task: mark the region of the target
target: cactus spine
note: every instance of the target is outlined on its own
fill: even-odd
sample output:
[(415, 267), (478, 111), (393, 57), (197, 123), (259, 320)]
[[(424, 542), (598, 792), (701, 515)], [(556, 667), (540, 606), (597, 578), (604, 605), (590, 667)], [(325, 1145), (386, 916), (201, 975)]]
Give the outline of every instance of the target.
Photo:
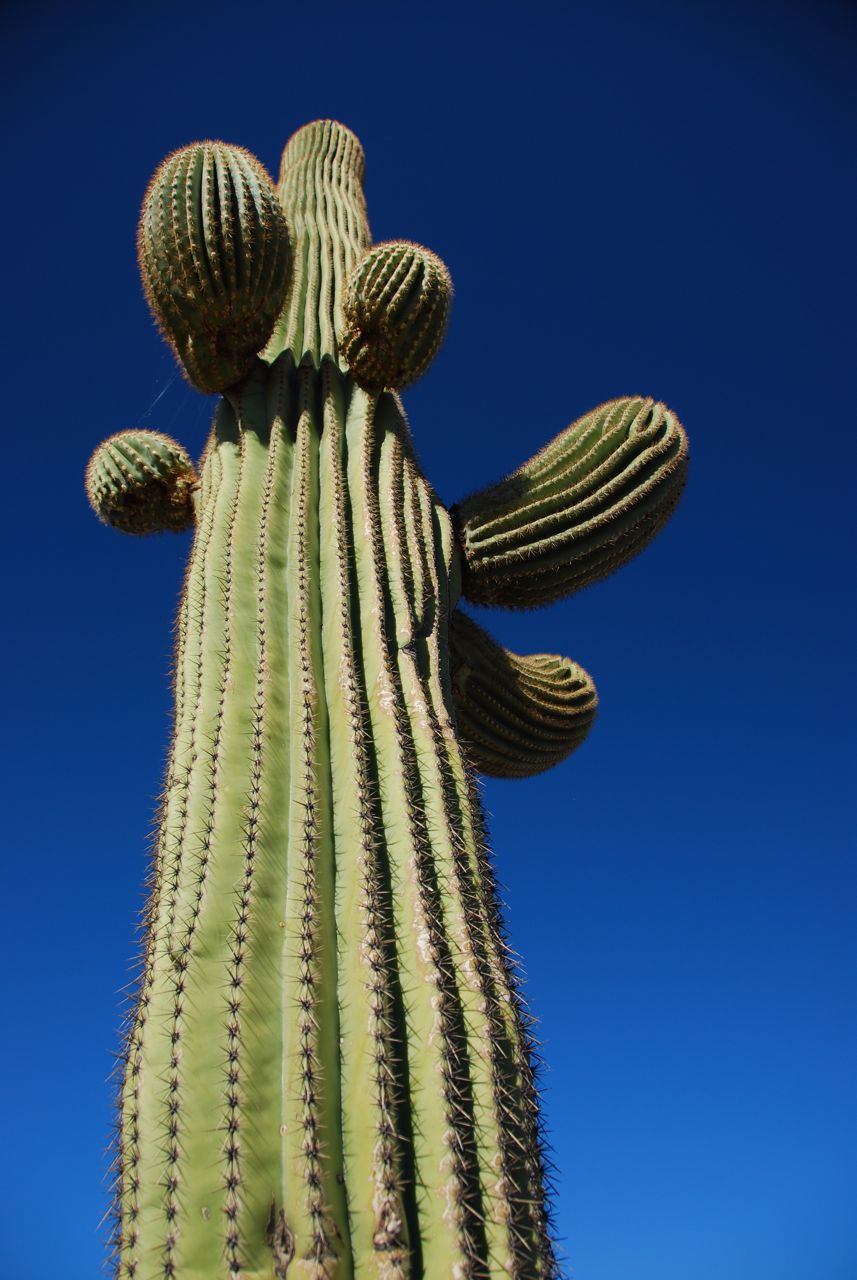
[[(470, 499), (458, 533), (420, 470), (401, 405), (367, 327), (359, 335), (371, 386), (359, 386), (340, 347), (349, 282), (372, 279), (359, 142), (341, 125), (322, 120), (299, 131), (286, 148), (276, 197), (257, 163), (221, 144), (203, 144), (169, 159), (149, 189), (141, 233), (141, 263), (151, 304), (192, 380), (223, 392), (195, 488), (195, 533), (177, 630), (175, 727), (155, 852), (139, 995), (127, 1038), (117, 1159), (117, 1272), (137, 1280), (416, 1278), (548, 1277), (557, 1273), (548, 1228), (530, 1040), (503, 940), (473, 769), (528, 774), (561, 758), (586, 734), (596, 695), (584, 672), (561, 659), (508, 657), (499, 733), (485, 690), (495, 642), (454, 611), (462, 574), (478, 582), (480, 565), (468, 566), (468, 539), (482, 529), (478, 499)], [(239, 320), (260, 275), (223, 266), (251, 261), (262, 244), (279, 315), (264, 304), (265, 326), (246, 328), (261, 355), (238, 376), (217, 337), (227, 316), (229, 352), (247, 352)], [(448, 307), (410, 307), (420, 368), (440, 340), (421, 320)], [(468, 759), (460, 741), (456, 707), (484, 744)], [(219, 214), (210, 157), (235, 185)], [(211, 246), (219, 248), (224, 289), (212, 287)], [(144, 489), (151, 476), (125, 469), (122, 483)], [(199, 333), (208, 334), (204, 377), (199, 374)], [(165, 442), (158, 458), (181, 458), (180, 446)], [(283, 295), (281, 266), (287, 255), (293, 270)], [(418, 276), (438, 260), (416, 256)], [(181, 306), (168, 301), (180, 278)], [(562, 474), (551, 490), (564, 502)]]

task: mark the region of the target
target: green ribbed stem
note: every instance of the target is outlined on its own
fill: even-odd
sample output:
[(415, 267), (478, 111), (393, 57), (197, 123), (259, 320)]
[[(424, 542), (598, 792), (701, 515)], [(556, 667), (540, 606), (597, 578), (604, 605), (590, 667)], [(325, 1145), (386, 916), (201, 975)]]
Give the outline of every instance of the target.
[(422, 1278), (544, 1277), (554, 1275), (528, 1036), (503, 942), (478, 798), (456, 735), (449, 668), (449, 610), (458, 553), (449, 518), (421, 474), (398, 398), (365, 394), (336, 364), (334, 312), (360, 244), (354, 139), (340, 127), (317, 123), (289, 144), (284, 172), (299, 266), (279, 335), (289, 348), (254, 372), (222, 401), (202, 466), (198, 519), (177, 634), (175, 733), (160, 821), (140, 995), (128, 1038), (119, 1151), (119, 1271), (135, 1280)]
[(561, 762), (584, 741), (593, 723), (597, 704), (595, 687), (587, 672), (567, 658), (546, 654), (520, 656), (505, 649), (464, 613), (457, 610), (452, 616), (450, 630), (452, 681), (459, 732), (475, 769), (494, 777), (529, 777), (544, 771)]
[(453, 512), (464, 556), (463, 594), (474, 603), (520, 608), (549, 603), (608, 575), (640, 551), (668, 519), (680, 497), (686, 476), (687, 439), (675, 416), (662, 405), (641, 397), (610, 401), (578, 420), (505, 480), (463, 501)]

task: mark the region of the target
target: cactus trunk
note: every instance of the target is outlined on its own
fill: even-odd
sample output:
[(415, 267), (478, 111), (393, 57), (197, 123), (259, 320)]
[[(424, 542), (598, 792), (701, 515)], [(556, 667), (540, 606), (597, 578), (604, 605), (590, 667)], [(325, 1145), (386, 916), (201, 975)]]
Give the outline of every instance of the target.
[(177, 630), (175, 730), (156, 853), (143, 976), (127, 1049), (119, 1149), (120, 1273), (135, 1280), (294, 1277), (532, 1277), (553, 1275), (528, 1037), (501, 935), (478, 798), (456, 735), (449, 666), (449, 618), (457, 593), (457, 545), (449, 518), (420, 471), (397, 395), (360, 390), (337, 360), (335, 324), (345, 276), (368, 241), (354, 138), (336, 125), (305, 130), (280, 180), (280, 194), (299, 245), (291, 294), (266, 358), (222, 400), (202, 468), (195, 536)]

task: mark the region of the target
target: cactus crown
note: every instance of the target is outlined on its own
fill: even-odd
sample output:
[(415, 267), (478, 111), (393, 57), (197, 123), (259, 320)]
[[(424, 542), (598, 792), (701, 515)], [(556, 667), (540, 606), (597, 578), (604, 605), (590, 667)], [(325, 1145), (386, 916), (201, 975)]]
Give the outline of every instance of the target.
[(366, 252), (370, 239), (362, 188), (364, 160), (361, 144), (346, 127), (323, 119), (300, 129), (284, 150), (277, 192), (260, 163), (242, 148), (207, 140), (174, 152), (160, 165), (146, 193), (138, 233), (138, 254), (145, 292), (153, 313), (190, 380), (200, 391), (224, 391), (248, 375), (259, 352), (270, 362), (286, 348), (318, 364), (325, 354), (338, 360), (340, 347), (356, 381), (371, 391), (403, 387), (422, 375), (439, 347), (446, 328), (452, 291), (448, 270), (434, 253), (404, 240), (380, 245)]
[(338, 360), (342, 307), (347, 278), (371, 241), (363, 191), (364, 155), (360, 142), (350, 130), (335, 121), (318, 120), (301, 128), (288, 142), (283, 153), (277, 190), (295, 245), (294, 276), (285, 307), (263, 356), (271, 362), (284, 351), (292, 351), (297, 364), (309, 357), (317, 367), (325, 355)]

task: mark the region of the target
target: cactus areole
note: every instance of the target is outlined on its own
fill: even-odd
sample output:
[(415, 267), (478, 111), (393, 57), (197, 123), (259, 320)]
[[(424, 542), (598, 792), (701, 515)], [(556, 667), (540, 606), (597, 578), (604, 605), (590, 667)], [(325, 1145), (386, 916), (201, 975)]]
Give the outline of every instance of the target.
[(278, 187), (242, 148), (206, 141), (170, 155), (151, 182), (142, 211), (138, 248), (147, 298), (189, 381), (221, 396), (198, 475), (181, 445), (153, 431), (121, 431), (95, 450), (86, 478), (99, 517), (128, 533), (195, 529), (178, 622), (174, 729), (151, 877), (141, 978), (126, 1040), (116, 1161), (116, 1273), (130, 1280), (317, 1280), (555, 1276), (530, 1038), (502, 930), (474, 774), (523, 777), (556, 764), (583, 740), (595, 713), (595, 688), (584, 670), (560, 656), (510, 654), (458, 609), (459, 598), (520, 608), (550, 601), (598, 579), (638, 551), (670, 514), (684, 483), (685, 433), (665, 407), (640, 396), (612, 401), (585, 415), (510, 477), (447, 512), (422, 474), (397, 390), (422, 374), (442, 341), (452, 295), (448, 271), (435, 255), (405, 240), (371, 247), (362, 188), (363, 152), (355, 136), (331, 120), (305, 126), (286, 145)]

